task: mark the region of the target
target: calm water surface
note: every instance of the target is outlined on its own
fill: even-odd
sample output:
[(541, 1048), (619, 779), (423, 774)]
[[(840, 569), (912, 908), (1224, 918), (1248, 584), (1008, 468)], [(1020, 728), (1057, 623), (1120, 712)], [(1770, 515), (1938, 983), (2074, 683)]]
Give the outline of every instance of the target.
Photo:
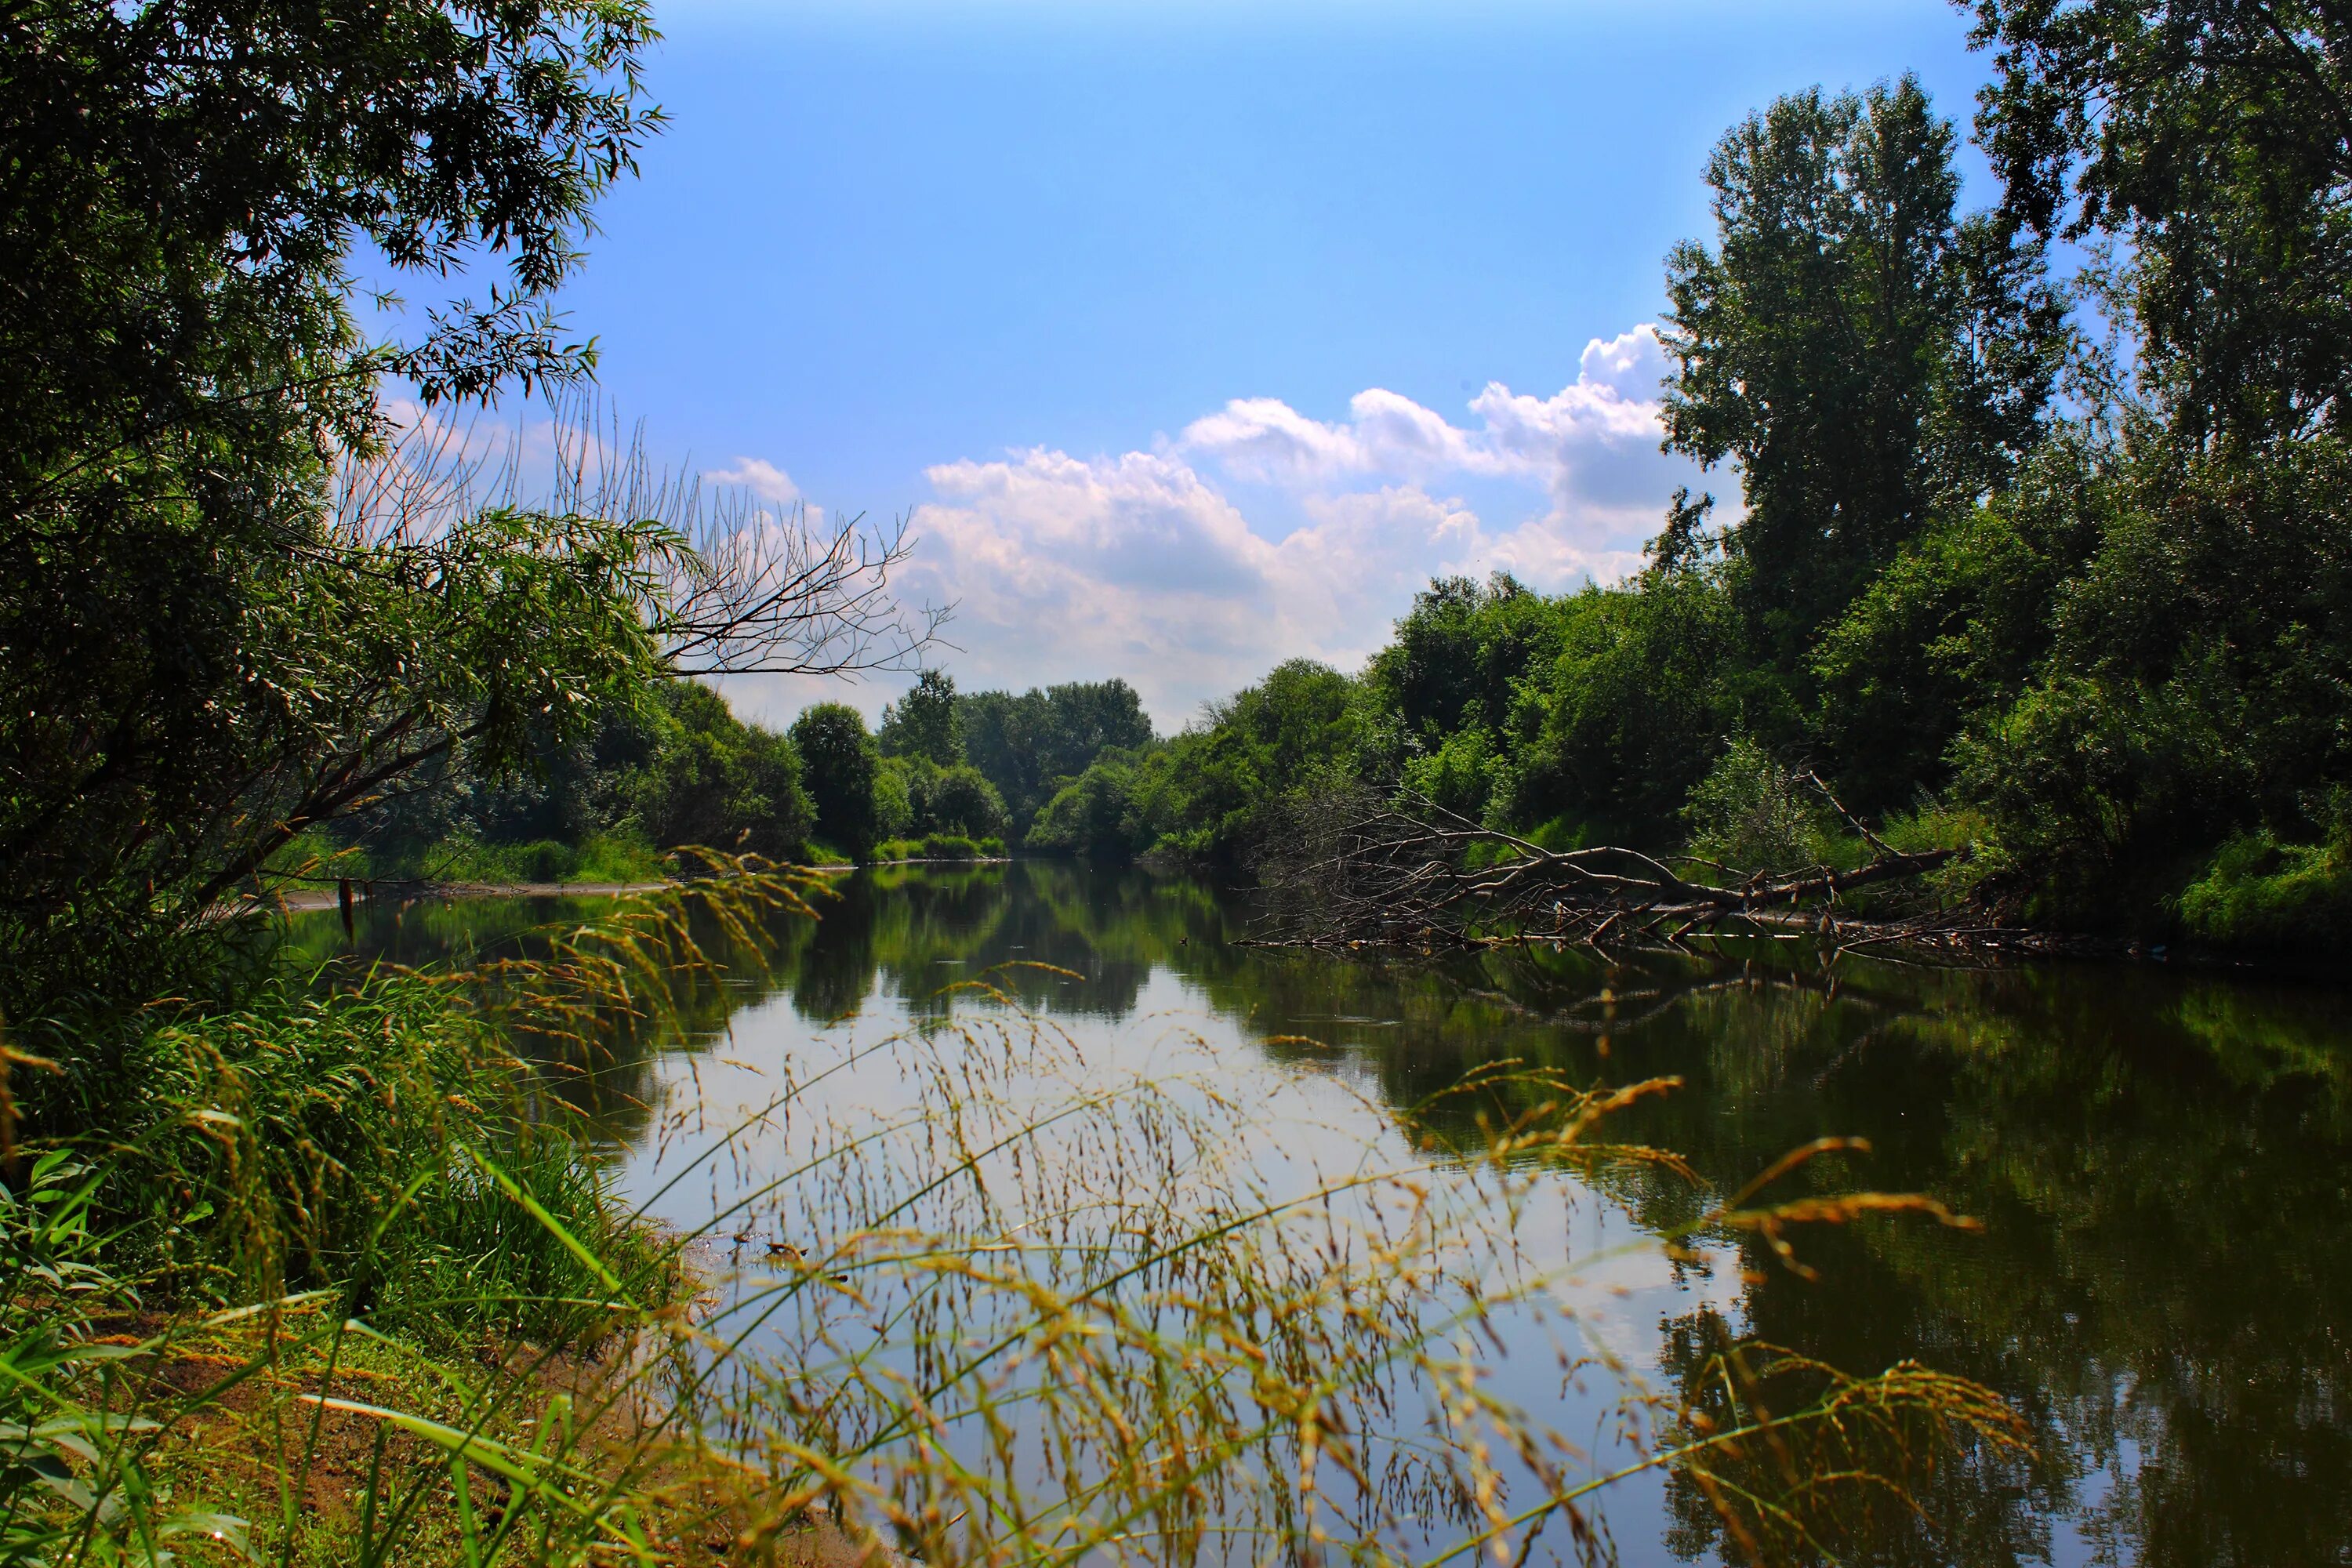
[[(1012, 963), (992, 976), (1094, 1062), (1200, 1061), (1281, 1122), (1260, 1162), (1322, 1173), (1447, 1132), (1446, 1085), (1507, 1058), (1543, 1064), (1595, 1085), (1678, 1076), (1684, 1087), (1624, 1114), (1618, 1131), (1685, 1154), (1706, 1185), (1635, 1176), (1562, 1196), (1562, 1247), (1614, 1258), (1581, 1280), (1600, 1335), (1669, 1389), (1723, 1324), (1861, 1373), (1912, 1357), (1993, 1385), (2028, 1418), (2038, 1454), (2030, 1463), (1976, 1458), (1939, 1469), (1922, 1492), (1937, 1527), (1893, 1529), (1870, 1560), (1908, 1563), (2323, 1564), (2352, 1560), (2352, 995), (2334, 987), (2116, 966), (2044, 964), (1982, 971), (1843, 961), (1832, 970), (1767, 952), (1727, 962), (1512, 954), (1429, 963), (1276, 953), (1230, 945), (1246, 908), (1198, 881), (1028, 861), (1005, 867), (859, 873), (814, 922), (788, 923), (772, 974), (712, 990), (688, 1032), (588, 1096), (641, 1195), (673, 1175), (690, 1133), (759, 1101), (779, 1060), (811, 1061), (928, 1019), (983, 1016), (1003, 1006), (957, 981)], [(1973, 1233), (1908, 1222), (1852, 1226), (1804, 1237), (1810, 1280), (1730, 1240), (1693, 1266), (1626, 1243), (1676, 1226), (1796, 1146), (1825, 1134), (1868, 1138), (1868, 1159), (1799, 1173), (1794, 1188), (1921, 1191), (1984, 1223)], [(359, 950), (413, 963), (487, 947), (566, 911), (559, 900), (365, 909)], [(1609, 1524), (1627, 1563), (1715, 1561), (1722, 1546), (1703, 1515), (1657, 1485), (1636, 1485), (1608, 1503)], [(756, 1158), (679, 1182), (654, 1206), (691, 1225), (761, 1173)], [(883, 1106), (905, 1089), (884, 1052), (826, 1086), (837, 1107)], [(342, 945), (333, 917), (305, 917), (298, 940), (319, 950)]]

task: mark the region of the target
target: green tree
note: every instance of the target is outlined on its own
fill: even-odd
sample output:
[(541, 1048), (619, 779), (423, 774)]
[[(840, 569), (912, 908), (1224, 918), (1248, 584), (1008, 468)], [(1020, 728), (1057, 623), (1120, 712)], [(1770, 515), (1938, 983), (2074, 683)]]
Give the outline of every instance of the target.
[(1416, 595), (1411, 611), (1396, 623), (1391, 642), (1371, 659), (1365, 677), (1371, 700), (1399, 717), (1408, 735), (1432, 741), (1473, 723), (1498, 732), (1509, 723), (1521, 682), (1550, 667), (1559, 653), (1564, 619), (1559, 602), (1533, 593), (1506, 573), (1496, 573), (1484, 585), (1465, 576), (1438, 579)]
[(2126, 258), (2108, 279), (2110, 313), (2128, 319), (2139, 382), (2168, 426), (2193, 446), (2216, 438), (2253, 444), (2344, 424), (2352, 373), (2352, 15), (2330, 0), (1973, 0), (1976, 44), (1994, 50), (1995, 79), (1984, 95), (1979, 137), (2004, 186), (2004, 216), (2028, 231), (2124, 239)]
[(994, 690), (958, 696), (968, 757), (1003, 797), (1013, 833), (1025, 834), (1034, 816), (1064, 784), (1081, 774), (1107, 750), (1146, 748), (1155, 741), (1152, 727), (1133, 688), (1121, 679), (1097, 682), (1074, 682), (1015, 694)]
[(2066, 341), (2061, 299), (2045, 284), (2038, 246), (1988, 218), (1958, 218), (1952, 127), (1936, 116), (1914, 78), (1832, 99), (1816, 89), (1783, 98), (1727, 133), (1707, 163), (1718, 244), (1681, 243), (1668, 256), (1668, 351), (1676, 363), (1665, 394), (1666, 447), (1713, 464), (1738, 465), (1747, 512), (1723, 534), (1737, 595), (1769, 655), (1801, 688), (1803, 654), (1817, 628), (1856, 596), (1940, 506), (1972, 503), (1999, 485), (2036, 438)]
[[(389, 541), (336, 510), (327, 455), (380, 449), (379, 378), (397, 371), (433, 402), (582, 375), (591, 356), (561, 340), (545, 300), (575, 266), (590, 208), (658, 121), (639, 93), (638, 58), (654, 35), (631, 0), (108, 5), (70, 2), (10, 7), (0, 25), (0, 941), (11, 956), (0, 1008), (111, 990), (111, 977), (162, 959), (145, 942), (184, 931), (295, 831), (379, 795), (390, 783), (459, 747), (504, 767), (642, 673), (655, 655), (650, 592), (678, 542), (656, 525), (488, 513), (431, 536)], [(486, 261), (507, 273), (484, 301), (436, 308), (405, 344), (364, 343), (349, 310), (351, 251), (362, 241), (396, 269), (433, 279)]]
[(897, 704), (886, 705), (879, 728), (879, 745), (884, 755), (922, 758), (940, 767), (951, 767), (965, 760), (963, 728), (952, 678), (939, 670), (924, 670), (914, 686)]
[[(564, 339), (548, 300), (578, 264), (592, 210), (660, 121), (641, 94), (640, 58), (655, 36), (639, 0), (41, 3), (0, 15), (0, 1015), (110, 1002), (203, 982), (223, 900), (249, 886), (291, 838), (440, 778), (505, 779), (542, 769), (664, 676), (903, 663), (929, 632), (900, 622), (881, 584), (905, 542), (815, 538), (731, 503), (646, 507), (624, 452), (610, 495), (565, 478), (540, 507), (479, 502), (448, 427), (395, 429), (379, 398), (388, 374), (440, 407), (582, 381), (593, 353)], [(434, 300), (402, 341), (369, 343), (351, 310), (358, 247), (407, 279), (497, 279), (478, 300)], [(579, 457), (580, 421), (558, 421)]]
[(2265, 890), (2263, 868), (2328, 861), (2348, 836), (2337, 802), (2352, 784), (2352, 748), (2340, 720), (2352, 689), (2352, 519), (2345, 516), (2345, 395), (2352, 363), (2352, 16), (2315, 0), (2195, 0), (2157, 6), (2137, 0), (1981, 0), (1975, 40), (1996, 53), (1979, 131), (2005, 188), (2003, 216), (2022, 231), (2088, 240), (2101, 261), (2087, 277), (2123, 342), (2094, 414), (2111, 432), (2061, 506), (2084, 546), (2051, 595), (2043, 658), (2020, 693), (1971, 724), (1955, 750), (1965, 792), (1993, 813), (2004, 851), (2049, 918), (2128, 924), (2160, 934), (2183, 885), (2228, 881), (2249, 909), (2292, 892), (2307, 930), (2342, 926), (2352, 914), (2305, 907), (2327, 879)]
[(1206, 723), (1178, 737), (1169, 749), (1162, 776), (1175, 798), (1151, 813), (1172, 824), (1162, 847), (1186, 858), (1227, 862), (1244, 860), (1279, 823), (1279, 813), (1290, 801), (1324, 784), (1354, 778), (1364, 722), (1357, 682), (1323, 664), (1301, 658), (1280, 664), (1259, 682), (1210, 707)]
[(1031, 848), (1120, 862), (1150, 850), (1175, 824), (1163, 812), (1171, 798), (1164, 778), (1155, 779), (1151, 773), (1157, 755), (1111, 749), (1098, 755), (1080, 774), (1059, 790), (1038, 815), (1026, 840)]
[(2121, 497), (2095, 448), (2072, 435), (2046, 441), (2009, 485), (1982, 508), (1966, 508), (1929, 523), (1821, 637), (1810, 661), (1821, 700), (1814, 730), (1839, 763), (1849, 798), (1864, 807), (1907, 804), (1919, 789), (1941, 790), (1951, 782), (1950, 748), (1964, 730), (1998, 713), (2034, 679), (2053, 647), (2053, 613), (2064, 583), (2090, 558)]
[(1585, 588), (1566, 603), (1560, 654), (1516, 725), (1535, 732), (1518, 745), (1508, 815), (1528, 826), (1557, 820), (1564, 835), (1658, 847), (1678, 835), (1685, 795), (1711, 768), (1726, 737), (1738, 733), (1780, 734), (1796, 726), (1785, 685), (1756, 659), (1720, 564), (1654, 574), (1626, 589)]
[(853, 854), (863, 854), (878, 837), (877, 776), (880, 769), (880, 753), (859, 712), (843, 703), (814, 704), (802, 711), (788, 735), (802, 762), (805, 786), (815, 811), (815, 832), (832, 846)]
[(978, 770), (966, 763), (940, 771), (927, 791), (923, 810), (926, 830), (955, 834), (977, 839), (1002, 837), (1009, 825), (1006, 808), (999, 792)]
[(718, 692), (696, 681), (677, 681), (661, 688), (649, 756), (617, 782), (635, 823), (656, 847), (700, 847), (786, 859), (804, 853), (815, 811), (803, 784), (801, 762), (787, 737), (736, 719)]

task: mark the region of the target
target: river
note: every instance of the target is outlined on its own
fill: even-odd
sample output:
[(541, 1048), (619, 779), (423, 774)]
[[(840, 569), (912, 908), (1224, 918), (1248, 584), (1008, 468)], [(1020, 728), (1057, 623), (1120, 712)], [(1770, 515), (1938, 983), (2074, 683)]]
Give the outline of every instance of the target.
[[(1996, 1389), (2024, 1419), (2031, 1454), (1970, 1448), (1910, 1479), (1923, 1511), (1882, 1510), (1847, 1557), (1899, 1563), (2308, 1564), (2352, 1561), (2352, 995), (2315, 982), (2055, 961), (1979, 969), (1845, 958), (1830, 966), (1776, 946), (1715, 958), (1506, 952), (1436, 959), (1295, 954), (1233, 945), (1247, 913), (1239, 899), (1195, 879), (1026, 861), (982, 868), (887, 868), (845, 879), (816, 919), (782, 921), (772, 969), (705, 988), (677, 1027), (573, 1092), (614, 1151), (621, 1190), (688, 1229), (775, 1180), (811, 1124), (886, 1126), (996, 1038), (1020, 1060), (989, 1068), (996, 1089), (1044, 1102), (1118, 1075), (1174, 1080), (1234, 1139), (1252, 1191), (1273, 1191), (1476, 1143), (1478, 1118), (1509, 1114), (1509, 1084), (1450, 1098), (1448, 1087), (1513, 1062), (1593, 1086), (1680, 1080), (1610, 1118), (1611, 1137), (1675, 1151), (1690, 1171), (1536, 1172), (1511, 1190), (1509, 1225), (1545, 1231), (1575, 1266), (1555, 1286), (1588, 1340), (1643, 1386), (1673, 1394), (1725, 1337), (1770, 1342), (1856, 1373), (1914, 1359)], [(1870, 1152), (1823, 1156), (1785, 1179), (1798, 1194), (1865, 1187), (1931, 1195), (1976, 1228), (1909, 1215), (1805, 1229), (1792, 1269), (1753, 1233), (1684, 1236), (1693, 1218), (1793, 1149), (1824, 1136), (1867, 1139)], [(365, 955), (421, 963), (484, 950), (580, 908), (562, 900), (363, 906), (355, 945)], [(1624, 1563), (1713, 1562), (1736, 1553), (1701, 1500), (1650, 1474), (1615, 1488), (1602, 1500), (1609, 1536)], [(1587, 1370), (1529, 1396), (1606, 1467), (1615, 1398)], [(772, 1099), (780, 1075), (823, 1076), (794, 1114), (757, 1122), (711, 1159), (712, 1137)], [(736, 1234), (789, 1230), (806, 1196), (783, 1190)], [(298, 917), (297, 943), (320, 952), (345, 945), (334, 915)], [(1040, 1027), (1052, 1038), (1050, 1073), (1031, 1058)]]

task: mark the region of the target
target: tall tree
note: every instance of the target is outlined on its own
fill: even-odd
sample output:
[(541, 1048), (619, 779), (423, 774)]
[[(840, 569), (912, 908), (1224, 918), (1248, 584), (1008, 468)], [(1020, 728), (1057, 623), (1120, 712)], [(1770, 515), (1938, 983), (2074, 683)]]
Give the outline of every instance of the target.
[(1998, 484), (2037, 436), (2065, 343), (2062, 300), (2044, 280), (2039, 246), (1987, 219), (1958, 217), (1952, 126), (1936, 116), (1916, 78), (1832, 98), (1816, 89), (1783, 98), (1727, 132), (1708, 162), (1717, 246), (1685, 241), (1668, 256), (1668, 351), (1676, 363), (1665, 393), (1666, 448), (1739, 468), (1747, 512), (1724, 536), (1740, 600), (1785, 670), (1801, 675), (1801, 655), (1819, 626), (1851, 601), (1940, 504), (1972, 501)]
[[(175, 984), (163, 958), (290, 839), (454, 759), (479, 773), (523, 768), (658, 678), (685, 671), (885, 664), (921, 643), (929, 626), (898, 622), (884, 584), (904, 539), (779, 528), (740, 510), (709, 512), (593, 432), (576, 430), (554, 493), (535, 510), (471, 497), (446, 427), (398, 434), (379, 397), (386, 375), (403, 376), (436, 409), (584, 379), (592, 348), (566, 338), (548, 301), (579, 263), (593, 209), (660, 121), (642, 95), (641, 56), (656, 36), (638, 0), (32, 0), (0, 7), (0, 1014)], [(498, 279), (477, 299), (428, 300), (417, 329), (394, 342), (367, 342), (352, 311), (354, 251), (360, 247), (426, 290), (457, 273)]]
[(923, 670), (911, 689), (897, 703), (885, 707), (879, 731), (880, 747), (885, 754), (925, 759), (941, 767), (951, 767), (965, 761), (964, 732), (952, 678), (937, 669)]
[(815, 810), (815, 833), (835, 847), (855, 854), (863, 853), (878, 837), (875, 784), (880, 767), (880, 753), (859, 712), (843, 703), (820, 703), (804, 710), (788, 732), (791, 744), (801, 759), (803, 783)]

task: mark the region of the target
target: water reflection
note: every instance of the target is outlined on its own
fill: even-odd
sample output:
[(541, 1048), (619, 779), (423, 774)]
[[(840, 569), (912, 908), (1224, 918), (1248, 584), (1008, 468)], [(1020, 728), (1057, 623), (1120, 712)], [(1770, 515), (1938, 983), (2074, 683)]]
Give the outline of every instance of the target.
[[(845, 879), (818, 921), (784, 922), (771, 973), (757, 983), (697, 988), (681, 1037), (624, 1041), (572, 1089), (620, 1144), (637, 1142), (665, 1092), (664, 1056), (716, 1039), (745, 1006), (786, 1007), (809, 1029), (865, 1012), (929, 1019), (990, 1004), (979, 978), (1058, 1018), (1118, 1023), (1176, 990), (1263, 1060), (1311, 1063), (1369, 1081), (1411, 1136), (1468, 1137), (1480, 1104), (1432, 1097), (1485, 1064), (1526, 1059), (1599, 1084), (1676, 1075), (1685, 1087), (1625, 1112), (1622, 1133), (1680, 1151), (1716, 1191), (1735, 1190), (1785, 1151), (1824, 1134), (1867, 1137), (1870, 1156), (1808, 1166), (1786, 1188), (1921, 1190), (1984, 1222), (1974, 1233), (1897, 1221), (1810, 1236), (1811, 1281), (1745, 1243), (1738, 1279), (1689, 1295), (1659, 1317), (1654, 1357), (1665, 1377), (1685, 1376), (1735, 1331), (1857, 1371), (1916, 1358), (2000, 1388), (2032, 1424), (2038, 1454), (2031, 1463), (1980, 1454), (1918, 1479), (1927, 1513), (1882, 1510), (1859, 1556), (1885, 1563), (2301, 1563), (2352, 1559), (2352, 1009), (2340, 990), (2145, 970), (2056, 964), (1978, 972), (1847, 962), (1826, 973), (1773, 950), (1713, 962), (1510, 952), (1422, 963), (1276, 953), (1229, 945), (1244, 911), (1200, 882), (1028, 862), (956, 871), (895, 870)], [(545, 900), (364, 910), (361, 954), (408, 963), (510, 943), (565, 909)], [(1647, 1526), (1619, 1511), (1614, 1530), (1629, 1558), (1707, 1559), (1727, 1552), (1700, 1500), (1668, 1494)], [(1632, 1167), (1608, 1178), (1611, 1194), (1640, 1226), (1663, 1230), (1700, 1212), (1706, 1194)], [(296, 939), (321, 954), (343, 943), (331, 916), (302, 923)]]

